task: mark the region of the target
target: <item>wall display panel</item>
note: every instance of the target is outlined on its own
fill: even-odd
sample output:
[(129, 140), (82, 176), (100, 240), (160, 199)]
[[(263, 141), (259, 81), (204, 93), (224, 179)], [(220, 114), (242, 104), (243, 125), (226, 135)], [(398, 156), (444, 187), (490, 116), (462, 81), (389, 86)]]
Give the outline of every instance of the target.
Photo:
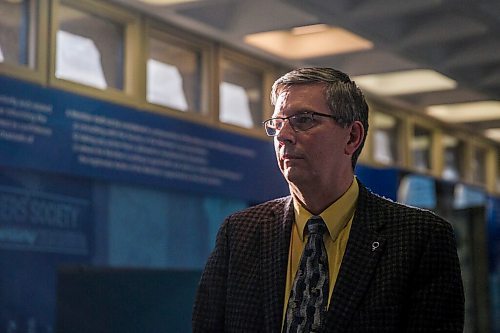
[[(144, 301), (153, 302), (160, 306), (148, 325), (148, 311), (141, 308), (137, 323), (158, 331), (176, 315), (183, 319), (174, 324), (184, 327), (190, 324), (191, 307), (186, 300), (182, 307), (174, 307), (174, 302), (157, 301), (165, 298), (157, 288), (142, 289), (137, 283), (147, 284), (153, 282), (149, 273), (158, 272), (162, 277), (163, 287), (170, 290), (169, 300), (183, 299), (187, 292), (194, 295), (199, 273), (182, 288), (172, 288), (170, 284), (182, 271), (200, 272), (212, 250), (218, 228), (226, 216), (248, 206), (246, 202), (235, 199), (111, 183), (105, 183), (84, 178), (12, 169), (1, 167), (0, 172), (0, 264), (3, 268), (0, 273), (0, 332), (60, 332), (61, 327), (76, 330), (84, 328), (74, 318), (80, 318), (90, 325), (101, 325), (112, 317), (117, 327), (131, 317), (119, 319), (125, 312), (140, 308)], [(89, 303), (82, 304), (79, 299), (72, 298), (74, 291), (85, 293), (83, 285), (94, 282), (92, 274), (89, 281), (79, 273), (83, 267), (103, 268), (100, 272), (117, 271), (116, 277), (128, 280), (129, 274), (118, 274), (128, 267), (136, 282), (124, 291), (119, 288), (94, 296), (102, 298), (86, 299)], [(105, 308), (113, 299), (130, 297), (128, 305), (106, 313), (105, 317), (96, 317), (92, 309), (85, 308), (94, 301)], [(67, 267), (75, 267), (74, 275), (83, 277), (82, 285), (62, 285), (57, 274)], [(60, 301), (67, 305), (59, 314), (55, 311), (58, 294)], [(146, 292), (143, 299), (132, 295)], [(62, 326), (54, 330), (55, 319)], [(133, 332), (142, 332), (137, 325)], [(169, 311), (161, 316), (161, 311)]]
[(500, 197), (490, 197), (488, 201), (487, 229), (488, 239), (489, 270), (490, 278), (489, 284), (490, 288), (490, 301), (492, 324), (492, 332), (500, 332)]
[(288, 192), (276, 165), (272, 142), (246, 137), (176, 119), (161, 116), (52, 89), (45, 88), (0, 76), (0, 156), (6, 165), (110, 180), (123, 181), (162, 187), (216, 194), (257, 202), (276, 197)]
[(496, 192), (499, 193), (500, 193), (500, 161), (497, 162), (496, 180)]
[(88, 263), (93, 253), (93, 224), (90, 181), (77, 178), (55, 176), (48, 174), (38, 174), (18, 170), (6, 169), (2, 167), (0, 171), (0, 268), (0, 332), (34, 332), (45, 333), (54, 332), (56, 275), (57, 266), (67, 263), (79, 264)]
[(102, 243), (98, 244), (97, 253), (104, 258), (100, 261), (106, 265), (118, 267), (196, 269), (204, 267), (206, 260), (214, 245), (216, 234), (225, 217), (248, 206), (247, 202), (231, 198), (196, 194), (178, 191), (169, 191), (119, 184), (110, 184), (106, 189), (105, 201), (106, 205), (106, 214), (102, 217), (105, 227), (100, 233), (105, 238)]
[(0, 249), (17, 250), (47, 253), (56, 253), (70, 255), (89, 256), (91, 247), (90, 228), (88, 222), (90, 218), (90, 187), (88, 182), (60, 180), (53, 178), (44, 179), (40, 176), (32, 175), (26, 175), (21, 172), (0, 169), (0, 222)]
[(125, 25), (61, 3), (58, 8), (58, 26), (56, 36), (56, 56), (55, 77), (101, 89), (112, 88), (123, 90), (124, 84), (124, 63)]

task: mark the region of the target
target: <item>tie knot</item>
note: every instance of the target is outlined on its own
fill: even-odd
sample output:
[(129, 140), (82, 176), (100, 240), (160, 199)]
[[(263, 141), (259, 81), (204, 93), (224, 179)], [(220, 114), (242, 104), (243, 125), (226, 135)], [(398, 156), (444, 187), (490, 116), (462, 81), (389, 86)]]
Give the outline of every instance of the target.
[(327, 230), (326, 224), (325, 223), (321, 217), (317, 216), (312, 216), (308, 221), (306, 226), (309, 233), (310, 234), (316, 234), (323, 235)]

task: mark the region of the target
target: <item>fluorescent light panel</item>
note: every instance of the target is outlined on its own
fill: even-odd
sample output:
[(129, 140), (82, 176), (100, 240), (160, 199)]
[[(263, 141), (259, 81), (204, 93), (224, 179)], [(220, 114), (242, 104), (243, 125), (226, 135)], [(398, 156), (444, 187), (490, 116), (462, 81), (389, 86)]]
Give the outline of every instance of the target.
[(291, 34), (296, 36), (299, 35), (303, 35), (315, 33), (321, 33), (327, 31), (329, 28), (329, 26), (325, 24), (316, 24), (312, 25), (302, 26), (292, 28), (291, 30)]
[(248, 44), (287, 59), (304, 59), (336, 54), (358, 51), (373, 48), (373, 43), (347, 30), (322, 24), (294, 28), (290, 30), (282, 30), (265, 32), (247, 35), (244, 40)]
[(446, 122), (453, 123), (474, 122), (500, 119), (500, 101), (480, 101), (478, 102), (472, 102), (452, 104), (436, 105), (430, 106), (426, 108), (426, 112), (430, 115)]
[(387, 96), (410, 94), (434, 91), (448, 90), (456, 88), (457, 82), (433, 70), (418, 69), (416, 70), (402, 71), (398, 72), (379, 74), (357, 76), (353, 78), (360, 87), (375, 94)]

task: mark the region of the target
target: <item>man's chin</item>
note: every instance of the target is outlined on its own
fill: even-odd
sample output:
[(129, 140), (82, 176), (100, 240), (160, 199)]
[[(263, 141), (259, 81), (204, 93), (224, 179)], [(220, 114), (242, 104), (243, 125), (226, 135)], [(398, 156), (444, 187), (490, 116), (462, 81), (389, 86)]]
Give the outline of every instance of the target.
[(288, 169), (284, 171), (284, 176), (286, 180), (288, 183), (296, 186), (302, 183), (307, 180), (307, 178), (303, 173), (296, 170), (295, 170)]

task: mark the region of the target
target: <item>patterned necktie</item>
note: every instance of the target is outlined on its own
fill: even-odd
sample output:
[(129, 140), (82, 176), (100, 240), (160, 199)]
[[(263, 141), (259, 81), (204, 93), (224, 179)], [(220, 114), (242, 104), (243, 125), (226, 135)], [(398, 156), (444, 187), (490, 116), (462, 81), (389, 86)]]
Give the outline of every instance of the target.
[(286, 314), (285, 329), (285, 333), (306, 332), (313, 332), (320, 329), (328, 303), (329, 285), (328, 259), (323, 239), (323, 235), (328, 229), (320, 216), (314, 216), (307, 222), (306, 226), (309, 233), (309, 237), (303, 252), (295, 279), (292, 288), (289, 300)]

